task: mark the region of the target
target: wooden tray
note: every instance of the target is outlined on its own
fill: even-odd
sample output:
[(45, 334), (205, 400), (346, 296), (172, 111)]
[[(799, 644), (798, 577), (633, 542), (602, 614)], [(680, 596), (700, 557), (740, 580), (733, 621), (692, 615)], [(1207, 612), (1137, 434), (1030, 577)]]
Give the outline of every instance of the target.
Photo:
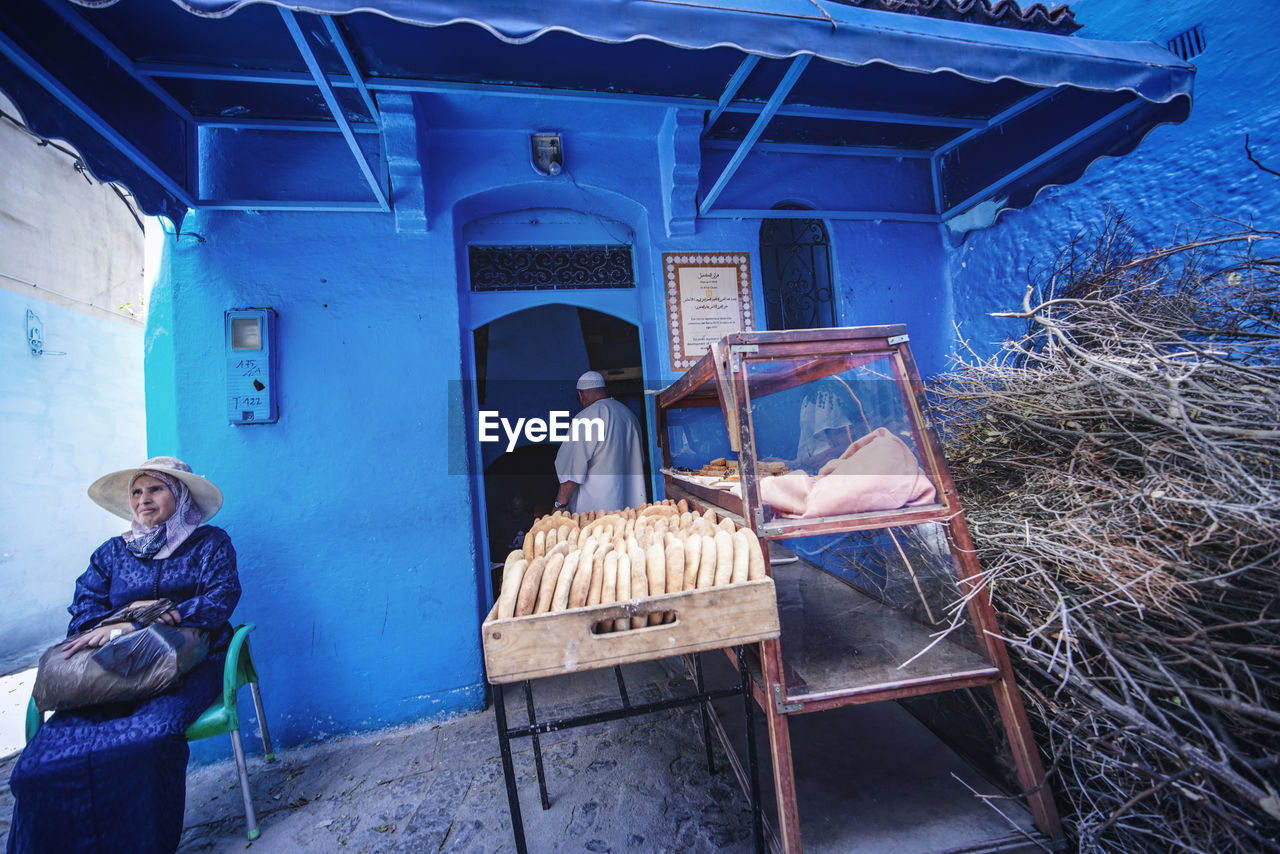
[[(482, 625), (482, 640), (488, 681), (494, 685), (734, 646), (774, 638), (780, 634), (774, 583), (770, 577), (731, 585), (659, 595), (631, 601), (500, 620), (494, 618), (496, 607)], [(594, 634), (591, 627), (603, 621), (662, 612), (675, 612), (675, 621), (621, 632)]]

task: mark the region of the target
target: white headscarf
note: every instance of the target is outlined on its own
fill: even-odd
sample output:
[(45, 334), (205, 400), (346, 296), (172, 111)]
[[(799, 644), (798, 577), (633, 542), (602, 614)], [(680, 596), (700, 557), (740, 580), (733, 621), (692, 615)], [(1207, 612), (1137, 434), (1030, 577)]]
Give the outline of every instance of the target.
[(152, 477), (166, 484), (174, 496), (176, 505), (175, 511), (164, 523), (154, 526), (146, 526), (139, 522), (135, 516), (131, 524), (131, 529), (122, 535), (130, 551), (140, 559), (161, 559), (169, 557), (201, 523), (202, 515), (200, 508), (195, 504), (187, 487), (183, 482), (164, 473), (153, 470), (143, 470), (135, 473), (129, 482), (127, 491), (131, 492), (134, 481), (144, 475)]

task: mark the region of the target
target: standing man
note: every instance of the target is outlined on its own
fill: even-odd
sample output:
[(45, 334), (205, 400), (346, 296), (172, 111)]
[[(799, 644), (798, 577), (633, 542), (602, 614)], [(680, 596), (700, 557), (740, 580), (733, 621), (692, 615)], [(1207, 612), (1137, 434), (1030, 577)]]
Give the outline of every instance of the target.
[[(600, 372), (588, 371), (577, 380), (576, 389), (582, 410), (574, 417), (569, 440), (562, 444), (557, 454), (555, 466), (560, 485), (554, 507), (572, 512), (610, 511), (643, 505), (646, 499), (640, 431), (637, 419), (627, 406), (611, 397)], [(592, 421), (603, 425), (602, 437)]]

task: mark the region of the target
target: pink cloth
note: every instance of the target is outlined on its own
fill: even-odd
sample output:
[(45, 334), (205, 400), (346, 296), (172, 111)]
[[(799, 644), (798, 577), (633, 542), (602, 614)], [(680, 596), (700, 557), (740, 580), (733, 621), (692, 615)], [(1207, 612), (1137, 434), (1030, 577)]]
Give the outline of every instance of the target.
[(783, 475), (763, 477), (760, 482), (761, 502), (772, 506), (780, 512), (799, 516), (805, 512), (807, 498), (811, 490), (810, 476), (803, 471), (795, 471)]
[(901, 439), (882, 427), (856, 440), (839, 458), (829, 461), (813, 479), (803, 472), (763, 478), (760, 483), (761, 500), (783, 514), (809, 518), (896, 509), (933, 503), (937, 492), (911, 450)]
[(882, 427), (856, 441), (834, 465), (828, 463), (814, 480), (806, 502), (804, 518), (894, 509), (932, 503), (937, 493), (921, 468), (910, 448), (899, 438)]

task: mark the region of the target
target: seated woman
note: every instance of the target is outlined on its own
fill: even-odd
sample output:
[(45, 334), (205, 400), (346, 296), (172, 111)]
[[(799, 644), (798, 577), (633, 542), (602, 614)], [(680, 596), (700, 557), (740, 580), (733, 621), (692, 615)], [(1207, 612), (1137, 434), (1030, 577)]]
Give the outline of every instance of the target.
[(118, 633), (135, 630), (131, 623), (108, 624), (80, 633), (123, 605), (143, 606), (163, 597), (179, 604), (162, 621), (207, 630), (210, 656), (190, 672), (175, 690), (142, 701), (102, 705), (55, 713), (39, 730), (14, 766), (10, 782), (14, 803), (7, 854), (41, 854), (45, 852), (174, 852), (179, 844), (185, 803), (185, 775), (189, 753), (184, 731), (221, 692), (223, 665), (232, 630), (228, 620), (241, 595), (234, 548), (224, 530), (204, 524), (220, 510), (223, 496), (216, 486), (173, 457), (156, 457), (135, 468), (108, 474), (89, 487), (89, 496), (105, 509), (131, 521), (130, 530), (107, 541), (92, 554), (89, 567), (77, 581), (68, 635), (78, 635), (64, 649), (101, 646)]

